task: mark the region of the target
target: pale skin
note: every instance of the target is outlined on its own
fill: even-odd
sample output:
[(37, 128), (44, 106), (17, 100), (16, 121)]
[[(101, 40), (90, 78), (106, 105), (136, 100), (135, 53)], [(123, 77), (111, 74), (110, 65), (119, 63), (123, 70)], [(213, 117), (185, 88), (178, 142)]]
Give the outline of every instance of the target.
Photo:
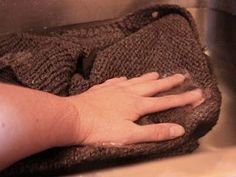
[(153, 72), (147, 73), (139, 77), (128, 79), (124, 77), (110, 79), (103, 83), (95, 86), (83, 93), (75, 96), (65, 97), (61, 97), (39, 91), (21, 87), (10, 85), (0, 83), (0, 140), (1, 144), (0, 149), (0, 171), (19, 160), (36, 153), (53, 147), (66, 146), (79, 144), (88, 145), (92, 145), (96, 144), (101, 145), (123, 145), (146, 142), (154, 142), (172, 139), (184, 135), (185, 132), (182, 126), (172, 123), (165, 123), (140, 126), (133, 122), (146, 114), (157, 112), (187, 105), (191, 105), (195, 107), (202, 103), (204, 100), (202, 91), (199, 89), (175, 95), (171, 95), (160, 97), (152, 97), (158, 93), (183, 84), (185, 77), (179, 74), (160, 79), (158, 73)]

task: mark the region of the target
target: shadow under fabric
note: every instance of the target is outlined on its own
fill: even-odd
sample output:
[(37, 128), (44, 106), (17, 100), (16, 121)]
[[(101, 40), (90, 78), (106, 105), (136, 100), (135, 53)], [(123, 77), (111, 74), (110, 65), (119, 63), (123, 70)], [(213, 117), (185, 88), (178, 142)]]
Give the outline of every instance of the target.
[(28, 176), (57, 175), (76, 172), (143, 159), (159, 158), (189, 153), (198, 147), (198, 139), (209, 131), (216, 123), (219, 115), (221, 102), (221, 95), (217, 87), (216, 79), (211, 70), (209, 59), (203, 52), (199, 40), (196, 26), (190, 13), (181, 7), (170, 5), (158, 5), (136, 11), (121, 18), (104, 22), (75, 25), (36, 32), (12, 34), (0, 38), (0, 81), (10, 83), (44, 91), (63, 96), (78, 94), (87, 90), (92, 86), (103, 82), (108, 79), (121, 76), (134, 77), (150, 71), (158, 71), (162, 76), (174, 73), (189, 73), (189, 78), (182, 87), (155, 96), (189, 90), (197, 87), (205, 90), (206, 102), (194, 109), (189, 106), (183, 107), (148, 115), (135, 122), (142, 125), (153, 123), (173, 122), (183, 125), (186, 129), (186, 134), (182, 137), (173, 140), (155, 143), (147, 143), (131, 145), (120, 147), (86, 146), (76, 146), (51, 149), (25, 159), (13, 165), (1, 173), (0, 176)]

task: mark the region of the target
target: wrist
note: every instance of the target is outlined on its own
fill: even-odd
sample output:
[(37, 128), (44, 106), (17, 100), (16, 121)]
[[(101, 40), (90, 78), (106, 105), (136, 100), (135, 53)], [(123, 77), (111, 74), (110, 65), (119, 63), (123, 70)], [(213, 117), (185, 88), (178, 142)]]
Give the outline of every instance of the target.
[(57, 106), (58, 111), (56, 116), (55, 119), (56, 120), (54, 128), (54, 141), (53, 146), (56, 147), (67, 146), (75, 144), (75, 137), (78, 133), (77, 132), (78, 130), (77, 125), (79, 121), (78, 111), (74, 105), (69, 101), (69, 97), (57, 97)]
[(83, 143), (87, 137), (92, 128), (91, 119), (91, 110), (86, 108), (91, 107), (91, 106), (86, 98), (85, 94), (79, 94), (81, 95), (72, 96), (64, 98), (65, 99), (64, 101), (67, 105), (71, 111), (70, 115), (67, 117), (71, 117), (72, 125), (73, 128), (70, 128), (73, 130), (70, 135), (69, 142), (67, 140), (67, 143), (72, 144), (83, 144)]

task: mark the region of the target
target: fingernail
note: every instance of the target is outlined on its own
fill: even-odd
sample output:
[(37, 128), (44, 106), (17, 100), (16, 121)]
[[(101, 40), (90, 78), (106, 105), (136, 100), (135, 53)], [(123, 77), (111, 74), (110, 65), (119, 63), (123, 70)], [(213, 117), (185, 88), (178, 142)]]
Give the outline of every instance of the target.
[(176, 74), (174, 75), (178, 77), (182, 80), (185, 80), (186, 77), (182, 74)]
[(194, 108), (202, 104), (205, 100), (205, 98), (202, 98), (202, 99), (193, 104), (192, 107)]
[(192, 92), (198, 95), (198, 96), (203, 98), (203, 93), (201, 89), (195, 89), (197, 90), (193, 90)]
[(173, 126), (171, 127), (170, 128), (170, 136), (173, 137), (177, 137), (182, 136), (185, 132), (184, 128), (181, 126)]

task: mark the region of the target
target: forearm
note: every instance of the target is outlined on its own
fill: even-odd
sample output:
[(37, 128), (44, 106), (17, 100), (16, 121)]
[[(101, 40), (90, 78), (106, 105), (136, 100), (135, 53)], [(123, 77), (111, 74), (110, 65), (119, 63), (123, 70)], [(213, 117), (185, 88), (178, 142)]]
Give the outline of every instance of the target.
[(133, 122), (137, 120), (142, 116), (149, 114), (187, 105), (192, 105), (193, 109), (204, 101), (203, 92), (199, 89), (174, 95), (168, 95), (160, 97), (152, 97), (161, 91), (165, 91), (184, 83), (185, 77), (179, 74), (160, 79), (158, 73), (148, 73), (136, 78), (128, 79), (124, 77), (111, 79), (101, 84), (94, 86), (87, 91), (78, 95), (65, 98), (34, 90), (8, 85), (0, 84), (0, 150), (0, 170), (18, 160), (35, 153), (52, 147), (76, 144), (86, 144), (118, 145), (169, 140), (183, 135), (185, 131), (183, 126), (172, 123), (164, 123), (140, 126)]
[(10, 85), (2, 84), (0, 82), (0, 143), (1, 141), (0, 150), (0, 170), (20, 159), (30, 155), (52, 147), (70, 144), (69, 138), (73, 133), (73, 125), (74, 123), (72, 119), (74, 114), (73, 107), (68, 106), (63, 98), (43, 92)]

